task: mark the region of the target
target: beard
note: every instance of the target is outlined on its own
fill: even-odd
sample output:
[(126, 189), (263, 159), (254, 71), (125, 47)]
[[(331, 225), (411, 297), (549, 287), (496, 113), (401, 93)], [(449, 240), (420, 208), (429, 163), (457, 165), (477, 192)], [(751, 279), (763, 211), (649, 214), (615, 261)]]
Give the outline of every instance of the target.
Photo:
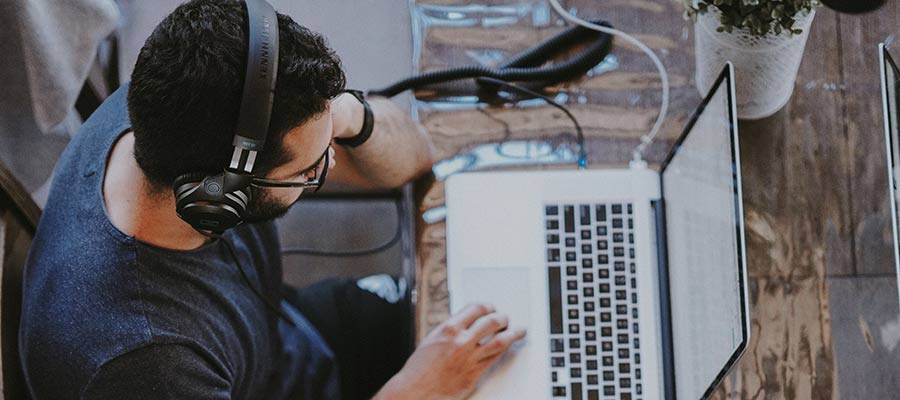
[(273, 220), (285, 215), (293, 204), (285, 204), (281, 203), (270, 195), (270, 191), (261, 189), (256, 187), (251, 187), (251, 192), (252, 198), (246, 212), (244, 221), (249, 224)]

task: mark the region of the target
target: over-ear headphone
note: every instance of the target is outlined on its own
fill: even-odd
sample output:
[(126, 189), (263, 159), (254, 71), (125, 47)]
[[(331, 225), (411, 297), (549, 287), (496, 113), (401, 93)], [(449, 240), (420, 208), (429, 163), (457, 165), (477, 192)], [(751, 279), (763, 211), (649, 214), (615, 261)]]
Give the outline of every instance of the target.
[(268, 131), (278, 67), (278, 22), (275, 10), (267, 0), (245, 0), (248, 16), (249, 45), (246, 71), (240, 111), (233, 142), (234, 148), (230, 164), (220, 173), (210, 176), (200, 173), (190, 173), (178, 177), (173, 185), (177, 215), (200, 232), (218, 234), (238, 225), (244, 221), (249, 203), (252, 199), (250, 188), (253, 177), (253, 169), (258, 153), (262, 151)]

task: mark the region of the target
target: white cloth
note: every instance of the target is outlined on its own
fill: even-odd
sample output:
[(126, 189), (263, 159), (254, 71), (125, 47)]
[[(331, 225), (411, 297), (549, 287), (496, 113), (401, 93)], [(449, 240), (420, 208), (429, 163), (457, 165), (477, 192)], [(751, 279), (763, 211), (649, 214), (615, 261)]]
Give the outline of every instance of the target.
[(115, 29), (119, 16), (119, 9), (113, 0), (2, 0), (0, 4), (0, 11), (6, 23), (0, 25), (0, 36), (7, 40), (20, 40), (22, 54), (4, 54), (5, 59), (0, 65), (1, 69), (24, 68), (26, 82), (7, 82), (5, 90), (28, 90), (34, 120), (40, 131), (46, 133), (65, 119), (74, 105), (96, 55), (99, 44)]

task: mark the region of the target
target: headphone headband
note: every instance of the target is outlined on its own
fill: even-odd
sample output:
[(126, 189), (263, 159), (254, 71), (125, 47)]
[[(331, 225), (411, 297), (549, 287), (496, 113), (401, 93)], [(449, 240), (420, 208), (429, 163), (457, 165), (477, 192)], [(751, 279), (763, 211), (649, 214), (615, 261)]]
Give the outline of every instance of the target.
[(269, 126), (278, 67), (279, 51), (278, 24), (276, 10), (265, 0), (245, 0), (248, 13), (248, 55), (241, 106), (233, 142), (235, 149), (229, 168), (246, 173), (252, 173), (257, 153), (263, 150)]

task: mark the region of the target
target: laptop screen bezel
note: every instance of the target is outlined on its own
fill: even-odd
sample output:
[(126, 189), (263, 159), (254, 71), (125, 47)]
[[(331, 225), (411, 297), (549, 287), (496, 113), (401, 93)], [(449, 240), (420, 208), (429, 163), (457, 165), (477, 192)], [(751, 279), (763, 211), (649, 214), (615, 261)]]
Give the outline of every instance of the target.
[[(894, 143), (900, 138), (895, 138), (892, 132), (892, 128), (890, 116), (890, 105), (889, 98), (890, 94), (888, 88), (888, 67), (893, 68), (895, 75), (900, 78), (900, 70), (884, 43), (880, 43), (878, 47), (879, 49), (879, 55), (882, 91), (882, 100), (887, 163), (886, 167), (888, 174), (888, 196), (890, 204), (891, 214), (891, 220), (893, 239), (893, 246), (895, 266), (895, 272), (898, 282), (898, 287), (900, 287), (900, 232), (898, 232), (898, 223), (897, 216), (898, 214), (894, 173), (893, 169), (895, 162), (893, 148)], [(898, 291), (898, 304), (900, 304), (900, 291)]]
[[(736, 102), (733, 77), (733, 65), (728, 62), (694, 113), (686, 126), (671, 148), (660, 169), (660, 193), (664, 193), (663, 178), (667, 168), (709, 103), (723, 84), (727, 85), (729, 129), (729, 137), (732, 160), (732, 174), (734, 181), (734, 188), (735, 224), (737, 237), (739, 294), (741, 303), (742, 339), (728, 360), (704, 392), (703, 398), (708, 398), (746, 350), (750, 337), (749, 305), (747, 291), (746, 256), (744, 226), (744, 219), (741, 180), (739, 145), (737, 141), (737, 125)], [(668, 343), (671, 359), (677, 357), (673, 343)], [(672, 374), (672, 383), (677, 385), (677, 379), (674, 370), (664, 372)], [(672, 340), (672, 327), (670, 318), (668, 329), (670, 333), (668, 337)], [(670, 299), (662, 299), (667, 303), (662, 306), (667, 308), (671, 307)], [(670, 393), (676, 393), (673, 386)], [(666, 261), (666, 268), (670, 265)]]

